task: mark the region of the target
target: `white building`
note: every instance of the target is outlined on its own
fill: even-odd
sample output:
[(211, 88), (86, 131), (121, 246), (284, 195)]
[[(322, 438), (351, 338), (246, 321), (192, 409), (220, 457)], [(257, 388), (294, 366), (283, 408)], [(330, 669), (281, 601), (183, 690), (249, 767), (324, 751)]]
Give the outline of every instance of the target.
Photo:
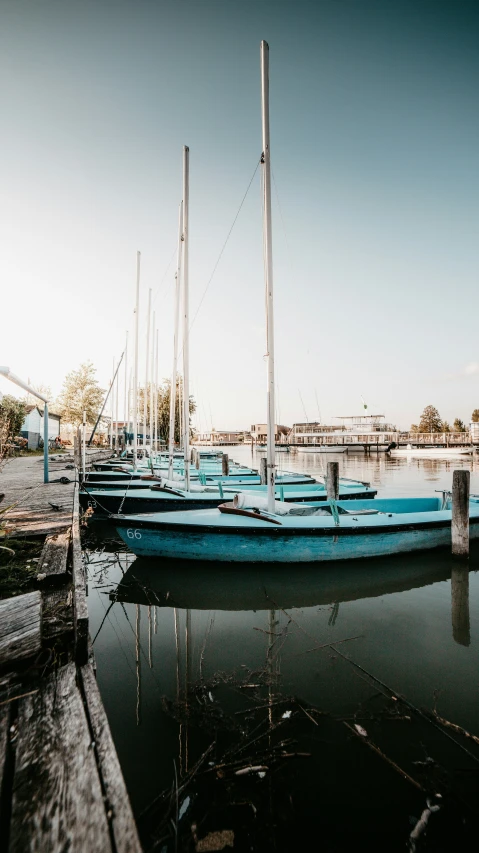
[[(20, 433), (22, 437), (28, 439), (28, 449), (38, 449), (40, 442), (40, 438), (43, 442), (44, 430), (44, 419), (43, 412), (38, 405), (26, 405), (26, 415)], [(53, 413), (49, 411), (48, 422), (48, 433), (49, 439), (54, 439), (60, 435), (60, 426), (61, 416)]]

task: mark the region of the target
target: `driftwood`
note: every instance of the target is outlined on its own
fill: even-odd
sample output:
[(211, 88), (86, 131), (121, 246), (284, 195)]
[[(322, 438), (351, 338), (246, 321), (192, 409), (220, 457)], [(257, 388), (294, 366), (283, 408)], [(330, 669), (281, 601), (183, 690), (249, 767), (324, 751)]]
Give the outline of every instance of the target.
[(10, 844), (9, 853), (45, 853), (57, 853), (67, 850), (71, 853), (82, 853), (86, 851), (111, 851), (110, 835), (92, 743), (81, 695), (76, 684), (74, 664), (68, 664), (44, 682), (38, 694), (20, 700), (18, 709), (16, 755), (13, 786)]
[(37, 591), (0, 601), (0, 666), (10, 662), (30, 657), (38, 652), (41, 646), (41, 593)]
[(141, 848), (126, 788), (103, 705), (100, 696), (95, 676), (91, 665), (87, 664), (80, 669), (86, 706), (99, 763), (99, 767), (106, 800), (105, 805), (113, 834), (117, 853), (141, 853)]

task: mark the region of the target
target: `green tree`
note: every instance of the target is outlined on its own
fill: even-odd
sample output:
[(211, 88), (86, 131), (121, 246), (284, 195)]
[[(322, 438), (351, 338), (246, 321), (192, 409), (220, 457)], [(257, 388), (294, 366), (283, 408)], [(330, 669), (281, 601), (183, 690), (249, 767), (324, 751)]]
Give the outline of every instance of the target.
[(458, 418), (457, 417), (454, 421), (453, 426), (453, 431), (458, 432), (465, 432), (466, 430), (465, 426), (462, 420)]
[(442, 432), (442, 422), (438, 410), (432, 404), (425, 407), (422, 413), (419, 425), (419, 432), (423, 433), (430, 432)]
[(417, 433), (419, 432), (419, 428), (417, 424), (412, 424), (410, 428), (410, 432), (413, 433)]
[(55, 407), (66, 422), (77, 426), (82, 423), (84, 410), (86, 411), (87, 423), (95, 423), (102, 405), (105, 392), (99, 385), (95, 377), (96, 369), (91, 362), (84, 362), (78, 369), (71, 372), (65, 378), (61, 392)]
[(474, 423), (475, 423), (479, 422), (479, 408), (478, 410), (477, 408), (473, 410), (471, 417), (471, 421)]
[(443, 421), (442, 424), (442, 432), (447, 433), (451, 432), (450, 424), (446, 421)]
[[(169, 439), (170, 397), (171, 380), (164, 379), (163, 383), (158, 389), (158, 433), (161, 441), (168, 443)], [(177, 377), (175, 416), (175, 442), (179, 444), (180, 438), (180, 396), (181, 380)], [(142, 422), (143, 418), (144, 394), (144, 387), (138, 388), (138, 423)], [(190, 394), (189, 408), (190, 416), (190, 436), (193, 437), (193, 431), (191, 427), (191, 416), (196, 410), (196, 402)], [(150, 418), (150, 384), (147, 387), (147, 423), (149, 426)]]
[(17, 399), (11, 395), (0, 396), (0, 460), (4, 458), (8, 449), (8, 445), (20, 431), (25, 418), (26, 406), (25, 402)]

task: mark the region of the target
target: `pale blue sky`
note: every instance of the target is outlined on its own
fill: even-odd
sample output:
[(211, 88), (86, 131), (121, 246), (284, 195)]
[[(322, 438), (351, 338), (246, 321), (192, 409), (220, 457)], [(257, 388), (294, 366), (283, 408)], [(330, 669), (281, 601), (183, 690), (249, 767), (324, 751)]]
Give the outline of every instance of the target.
[[(304, 420), (301, 392), (309, 419), (317, 418), (316, 392), (323, 418), (359, 412), (362, 394), (370, 406), (404, 428), (417, 419), (425, 404), (435, 403), (444, 419), (467, 418), (479, 403), (478, 298), (478, 139), (479, 4), (433, 0), (299, 0), (292, 2), (235, 0), (0, 0), (0, 80), (2, 119), (0, 174), (1, 363), (58, 393), (64, 374), (90, 357), (104, 386), (132, 321), (137, 247), (142, 251), (142, 322), (149, 287), (154, 288), (160, 337), (160, 377), (171, 373), (173, 267), (160, 285), (175, 248), (183, 144), (191, 149), (190, 282), (193, 315), (261, 153), (259, 43), (263, 37), (270, 43), (272, 164), (277, 189), (273, 201), (278, 409), (282, 423)], [(199, 403), (198, 427), (241, 428), (265, 419), (264, 310), (260, 194), (258, 173), (191, 332), (192, 389)], [(0, 391), (13, 390), (1, 380)]]

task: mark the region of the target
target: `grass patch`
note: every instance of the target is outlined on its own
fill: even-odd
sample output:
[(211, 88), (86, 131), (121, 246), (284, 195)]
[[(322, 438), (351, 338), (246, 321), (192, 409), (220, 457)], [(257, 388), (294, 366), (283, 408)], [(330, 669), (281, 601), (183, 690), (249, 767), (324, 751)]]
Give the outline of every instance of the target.
[[(9, 539), (1, 538), (0, 543), (0, 578), (0, 599), (7, 598), (36, 589), (36, 577), (38, 570), (38, 563), (43, 546), (43, 540), (15, 539)], [(10, 551), (2, 550), (2, 546), (14, 550), (14, 555)]]

